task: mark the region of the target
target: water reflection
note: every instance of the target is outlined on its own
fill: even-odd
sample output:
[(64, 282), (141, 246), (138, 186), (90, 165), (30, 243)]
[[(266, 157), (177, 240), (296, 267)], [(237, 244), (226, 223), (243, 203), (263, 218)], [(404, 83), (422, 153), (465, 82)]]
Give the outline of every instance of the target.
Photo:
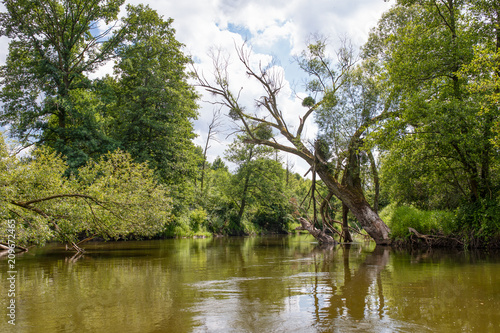
[[(25, 254), (17, 259), (19, 288), (16, 332), (262, 332), (380, 332), (471, 331), (494, 332), (499, 330), (500, 316), (497, 310), (500, 304), (500, 261), (498, 256), (472, 253), (428, 252), (395, 252), (387, 248), (377, 248), (372, 244), (348, 246), (318, 247), (309, 236), (277, 237), (185, 240), (115, 243), (92, 243), (87, 246), (87, 254), (75, 259), (61, 247), (52, 246)], [(2, 307), (7, 304), (7, 284), (1, 283), (0, 288)], [(0, 279), (5, 282), (7, 262), (0, 259)], [(6, 320), (0, 323), (0, 332), (10, 332)]]

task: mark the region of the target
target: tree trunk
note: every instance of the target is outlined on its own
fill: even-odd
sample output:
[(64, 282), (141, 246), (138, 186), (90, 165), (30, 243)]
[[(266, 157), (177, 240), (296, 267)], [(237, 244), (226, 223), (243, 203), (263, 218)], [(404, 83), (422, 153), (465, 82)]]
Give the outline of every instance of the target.
[(243, 216), (246, 204), (246, 198), (249, 184), (250, 174), (251, 173), (247, 173), (245, 180), (242, 196), (240, 207), (238, 214), (238, 222), (241, 226), (241, 221)]
[[(238, 214), (238, 222), (241, 227), (241, 222), (246, 204), (247, 193), (252, 170), (247, 169), (246, 172), (244, 185), (241, 202), (240, 207)], [(251, 147), (250, 146), (249, 155), (245, 163), (247, 163), (251, 161), (253, 156), (253, 148)]]
[[(0, 242), (0, 252), (0, 257), (3, 256), (3, 251), (5, 251), (12, 250), (12, 247), (8, 246), (10, 245), (2, 242)], [(28, 252), (28, 248), (23, 247), (18, 245), (15, 245), (14, 248), (14, 250), (18, 250), (18, 252)], [(7, 252), (6, 254), (8, 254)]]
[(353, 242), (353, 240), (349, 230), (348, 221), (348, 214), (349, 210), (347, 206), (344, 204), (342, 204), (342, 212), (343, 216), (342, 225), (342, 233), (344, 241), (344, 242), (348, 243)]
[(322, 164), (318, 165), (317, 172), (329, 190), (347, 206), (363, 228), (378, 245), (388, 245), (392, 242), (389, 236), (390, 232), (389, 227), (382, 221), (378, 215), (369, 204), (364, 196), (361, 188), (357, 188), (349, 185), (342, 185), (334, 178), (326, 165)]
[(379, 183), (379, 177), (377, 168), (375, 160), (373, 155), (370, 150), (367, 150), (367, 154), (368, 158), (369, 158), (371, 171), (373, 176), (374, 188), (375, 193), (374, 196), (374, 201), (373, 206), (374, 210), (378, 215), (379, 198), (380, 194)]

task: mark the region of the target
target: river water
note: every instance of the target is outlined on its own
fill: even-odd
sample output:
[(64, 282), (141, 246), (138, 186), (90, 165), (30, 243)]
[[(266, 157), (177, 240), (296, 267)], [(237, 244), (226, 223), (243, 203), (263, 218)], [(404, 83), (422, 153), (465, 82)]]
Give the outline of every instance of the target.
[(16, 257), (15, 326), (8, 324), (9, 287), (7, 259), (0, 259), (0, 297), (2, 310), (0, 332), (102, 332), (107, 333), (148, 332), (500, 332), (500, 255), (481, 252), (422, 251), (410, 252), (375, 247), (372, 243), (320, 248), (310, 235), (280, 237), (189, 239), (131, 242), (88, 243), (85, 247), (87, 253), (78, 259), (59, 245), (50, 245)]

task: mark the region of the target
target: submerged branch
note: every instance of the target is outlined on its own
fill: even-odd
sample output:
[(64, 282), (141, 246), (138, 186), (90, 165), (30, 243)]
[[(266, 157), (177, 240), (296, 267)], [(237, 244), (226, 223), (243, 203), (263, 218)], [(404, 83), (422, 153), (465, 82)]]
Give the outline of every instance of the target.
[(302, 230), (306, 230), (315, 238), (322, 244), (337, 244), (337, 242), (331, 236), (326, 234), (322, 230), (318, 229), (307, 220), (302, 217), (298, 219), (302, 226)]

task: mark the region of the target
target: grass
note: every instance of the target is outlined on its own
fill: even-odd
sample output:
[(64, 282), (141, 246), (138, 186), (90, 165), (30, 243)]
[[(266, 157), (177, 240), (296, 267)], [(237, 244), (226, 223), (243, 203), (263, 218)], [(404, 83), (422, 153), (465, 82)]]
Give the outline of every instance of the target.
[(423, 234), (442, 234), (447, 235), (451, 233), (453, 229), (454, 220), (454, 213), (440, 210), (428, 211), (418, 209), (412, 206), (398, 206), (395, 204), (390, 204), (383, 209), (379, 214), (382, 219), (391, 229), (393, 239), (404, 239), (410, 236), (409, 227), (413, 228)]

